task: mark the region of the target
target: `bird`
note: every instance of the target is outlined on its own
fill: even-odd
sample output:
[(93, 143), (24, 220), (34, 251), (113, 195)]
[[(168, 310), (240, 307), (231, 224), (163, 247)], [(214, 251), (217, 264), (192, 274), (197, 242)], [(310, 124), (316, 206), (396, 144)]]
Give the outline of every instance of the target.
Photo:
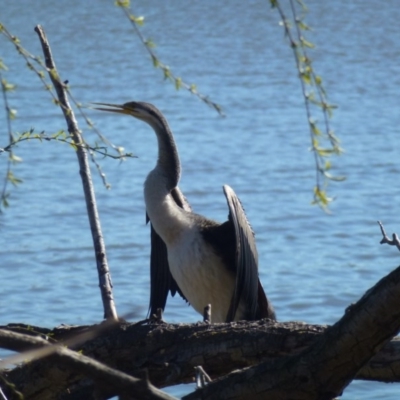
[(198, 312), (202, 315), (206, 306), (211, 305), (211, 323), (229, 322), (241, 320), (276, 319), (275, 312), (262, 287), (258, 273), (258, 258), (254, 233), (248, 221), (241, 203), (231, 187), (224, 184), (223, 189), (228, 205), (228, 218), (223, 224), (204, 217), (194, 212), (178, 186), (181, 173), (181, 166), (178, 151), (173, 134), (166, 119), (159, 109), (147, 102), (132, 101), (124, 104), (94, 103), (97, 110), (105, 111), (128, 115), (147, 123), (155, 132), (158, 145), (158, 156), (155, 168), (150, 171), (144, 183), (144, 196), (146, 211), (146, 222), (150, 222), (151, 228), (150, 275), (150, 296), (149, 313), (154, 316), (160, 308), (164, 311), (169, 291), (173, 297), (177, 292)]

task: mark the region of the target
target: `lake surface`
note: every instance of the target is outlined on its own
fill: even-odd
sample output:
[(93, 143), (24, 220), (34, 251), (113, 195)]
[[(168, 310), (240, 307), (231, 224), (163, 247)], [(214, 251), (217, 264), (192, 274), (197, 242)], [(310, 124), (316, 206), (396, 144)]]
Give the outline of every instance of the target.
[[(382, 236), (376, 221), (381, 220), (389, 233), (400, 232), (399, 213), (400, 42), (399, 37), (400, 6), (393, 1), (306, 1), (310, 11), (305, 21), (314, 28), (306, 37), (318, 47), (310, 52), (315, 70), (323, 79), (330, 101), (338, 106), (331, 123), (345, 150), (343, 157), (333, 159), (333, 173), (347, 176), (346, 181), (329, 185), (329, 194), (335, 197), (330, 216), (311, 204), (315, 175), (306, 116), (293, 56), (285, 40), (277, 11), (270, 10), (269, 1), (231, 1), (223, 6), (210, 0), (183, 2), (135, 1), (133, 13), (147, 18), (142, 32), (157, 44), (155, 51), (172, 72), (224, 107), (225, 118), (183, 90), (177, 91), (153, 65), (126, 17), (113, 1), (36, 2), (34, 8), (31, 1), (2, 2), (0, 20), (31, 54), (42, 55), (34, 26), (42, 23), (49, 39), (61, 78), (68, 81), (74, 97), (81, 103), (99, 102), (122, 103), (135, 99), (155, 103), (168, 119), (179, 148), (183, 171), (180, 186), (196, 212), (224, 222), (228, 212), (221, 185), (230, 184), (241, 199), (256, 235), (260, 261), (260, 277), (281, 321), (297, 320), (328, 325), (340, 319), (346, 307), (399, 264), (399, 252), (395, 248), (378, 244)], [(24, 181), (18, 188), (10, 187), (10, 208), (0, 215), (0, 252), (2, 281), (1, 324), (20, 322), (50, 327), (62, 324), (89, 324), (101, 321), (103, 314), (92, 247), (76, 156), (69, 146), (53, 142), (30, 142), (21, 143), (14, 151), (24, 162), (12, 167), (15, 175)], [(132, 118), (85, 110), (104, 135), (138, 157), (124, 162), (97, 158), (112, 188), (107, 191), (93, 165), (93, 175), (118, 312), (135, 320), (146, 317), (149, 292), (149, 230), (146, 225), (142, 189), (144, 179), (156, 162), (156, 137), (148, 126)], [(33, 128), (51, 134), (66, 127), (60, 112), (35, 75), (7, 41), (0, 36), (1, 57), (10, 70), (2, 75), (18, 87), (9, 97), (10, 105), (19, 111), (12, 130), (19, 133)], [(356, 381), (348, 387), (342, 399), (399, 399), (400, 386)], [(168, 301), (165, 317), (169, 322), (194, 322), (201, 318), (178, 297)], [(6, 146), (5, 112), (1, 113), (0, 147)], [(98, 139), (79, 117), (79, 125), (90, 143)], [(182, 385), (169, 391), (178, 396), (193, 389)], [(5, 154), (0, 155), (1, 176), (5, 175)]]

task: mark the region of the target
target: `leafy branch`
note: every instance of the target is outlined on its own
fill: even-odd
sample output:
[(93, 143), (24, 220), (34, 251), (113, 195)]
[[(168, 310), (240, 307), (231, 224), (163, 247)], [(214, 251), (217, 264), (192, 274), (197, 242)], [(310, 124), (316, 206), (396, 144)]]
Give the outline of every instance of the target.
[(145, 47), (151, 58), (154, 68), (161, 68), (165, 80), (170, 80), (174, 85), (177, 91), (182, 88), (187, 90), (192, 94), (196, 96), (207, 105), (216, 110), (222, 117), (224, 114), (220, 105), (210, 100), (209, 97), (199, 93), (195, 84), (189, 84), (183, 81), (182, 78), (178, 77), (172, 73), (168, 65), (165, 64), (159, 59), (154, 50), (156, 44), (150, 39), (146, 39), (143, 35), (139, 27), (143, 26), (145, 18), (142, 16), (136, 16), (132, 14), (129, 8), (130, 6), (130, 0), (116, 0), (115, 3), (117, 6), (121, 7), (125, 14), (127, 16), (140, 40)]
[[(11, 121), (16, 117), (17, 111), (11, 108), (9, 104), (7, 93), (11, 91), (15, 90), (16, 86), (6, 81), (7, 80), (3, 77), (2, 70), (7, 70), (6, 66), (0, 58), (0, 73), (1, 89), (5, 106), (7, 126), (8, 138), (10, 144), (13, 142), (12, 127)], [(11, 169), (12, 164), (22, 160), (18, 157), (10, 150), (7, 162), (5, 178), (4, 181), (0, 196), (0, 213), (4, 207), (5, 208), (9, 206), (8, 200), (9, 194), (7, 191), (8, 184), (11, 183), (16, 186), (23, 181), (19, 180), (13, 173)]]
[(34, 133), (33, 129), (25, 132), (16, 137), (6, 146), (0, 149), (0, 153), (7, 152), (11, 153), (13, 148), (17, 145), (22, 142), (31, 140), (48, 141), (55, 141), (68, 144), (75, 150), (79, 148), (83, 148), (89, 151), (96, 153), (105, 157), (109, 157), (113, 159), (119, 160), (123, 160), (126, 158), (137, 158), (131, 153), (123, 153), (116, 155), (112, 154), (108, 151), (109, 147), (107, 146), (100, 146), (96, 143), (94, 146), (90, 146), (88, 143), (84, 142), (78, 143), (74, 140), (72, 135), (67, 133), (62, 130), (55, 133), (51, 135), (48, 135), (44, 132), (38, 133)]
[[(25, 59), (27, 67), (37, 75), (41, 81), (46, 91), (50, 93), (53, 103), (58, 106), (64, 108), (53, 91), (53, 85), (47, 81), (45, 71), (50, 73), (52, 77), (61, 85), (68, 94), (73, 103), (79, 111), (79, 113), (89, 128), (94, 130), (102, 142), (115, 151), (119, 155), (111, 157), (117, 159), (124, 160), (127, 156), (124, 152), (124, 148), (113, 144), (99, 131), (83, 111), (80, 103), (76, 101), (68, 87), (68, 80), (62, 83), (56, 71), (49, 71), (41, 58), (32, 54), (22, 46), (20, 40), (9, 32), (5, 26), (0, 21), (0, 32), (9, 42), (13, 44), (17, 52)], [(15, 178), (10, 169), (11, 162), (22, 161), (10, 151), (8, 168), (3, 190), (0, 196), (1, 203), (4, 207), (8, 206), (7, 198), (8, 194), (6, 191), (8, 181), (14, 184), (20, 183), (22, 181)], [(10, 90), (14, 86), (9, 84), (0, 76), (2, 83), (2, 89), (5, 106), (7, 113), (9, 132), (10, 144), (13, 144), (11, 125), (9, 121), (16, 116), (16, 111), (11, 109), (8, 105), (7, 99), (5, 94), (6, 90)], [(92, 161), (95, 165), (102, 180), (105, 187), (109, 188), (110, 186), (106, 179), (106, 177), (95, 157), (95, 153), (106, 155), (99, 150), (100, 148), (105, 149), (105, 147), (100, 147), (96, 144), (93, 148), (86, 143), (83, 143), (88, 150)], [(0, 61), (0, 68), (5, 69), (5, 65)], [(107, 150), (107, 156), (112, 156)]]
[[(288, 39), (294, 55), (296, 64), (300, 79), (302, 92), (304, 99), (311, 140), (311, 150), (314, 154), (316, 169), (316, 184), (314, 188), (314, 197), (313, 204), (317, 204), (327, 212), (329, 204), (333, 199), (327, 195), (326, 189), (329, 181), (341, 181), (345, 179), (343, 176), (335, 176), (330, 173), (331, 166), (330, 156), (335, 155), (340, 155), (343, 151), (339, 144), (339, 140), (335, 135), (330, 125), (330, 119), (336, 106), (328, 102), (327, 95), (323, 85), (321, 76), (317, 75), (314, 70), (311, 59), (308, 55), (307, 49), (314, 49), (314, 44), (306, 40), (303, 33), (311, 29), (304, 21), (307, 8), (302, 0), (295, 0), (301, 8), (301, 14), (297, 15), (296, 8), (293, 0), (289, 0), (291, 13), (294, 23), (294, 34), (291, 21), (287, 18), (279, 1), (277, 0), (270, 0), (271, 6), (277, 9), (281, 18), (281, 23), (284, 28), (285, 35)], [(314, 118), (311, 110), (312, 106), (317, 107), (323, 115), (324, 127), (322, 131), (318, 126), (317, 119)]]

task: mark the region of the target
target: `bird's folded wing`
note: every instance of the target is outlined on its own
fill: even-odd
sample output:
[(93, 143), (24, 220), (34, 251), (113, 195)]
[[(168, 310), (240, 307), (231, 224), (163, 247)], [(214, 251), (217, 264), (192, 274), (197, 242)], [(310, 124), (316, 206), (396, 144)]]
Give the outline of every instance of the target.
[[(158, 308), (165, 309), (166, 302), (168, 295), (169, 290), (173, 297), (177, 291), (183, 299), (187, 300), (171, 275), (168, 262), (167, 248), (164, 242), (155, 230), (151, 224), (151, 243), (150, 266), (150, 299), (149, 312), (150, 316), (156, 313)], [(189, 204), (178, 187), (171, 190), (171, 194), (177, 204), (186, 211), (192, 211)], [(146, 213), (146, 223), (150, 221)]]
[(235, 287), (226, 321), (233, 321), (240, 302), (242, 299), (246, 306), (246, 314), (243, 319), (252, 320), (256, 319), (258, 298), (258, 255), (255, 242), (254, 234), (245, 214), (244, 210), (239, 199), (233, 190), (228, 186), (224, 184), (223, 189), (227, 200), (229, 211), (229, 221), (231, 221), (234, 227), (236, 240), (235, 263), (236, 269), (236, 280)]

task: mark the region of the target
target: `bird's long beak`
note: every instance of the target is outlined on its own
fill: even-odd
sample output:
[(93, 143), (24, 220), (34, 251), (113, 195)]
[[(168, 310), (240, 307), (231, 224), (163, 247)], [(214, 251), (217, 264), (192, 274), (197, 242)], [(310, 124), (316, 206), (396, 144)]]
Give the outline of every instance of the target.
[(104, 103), (93, 103), (91, 104), (105, 106), (109, 108), (99, 107), (92, 107), (97, 110), (98, 110), (111, 112), (125, 114), (130, 114), (129, 110), (128, 110), (123, 106), (125, 105), (120, 105)]

